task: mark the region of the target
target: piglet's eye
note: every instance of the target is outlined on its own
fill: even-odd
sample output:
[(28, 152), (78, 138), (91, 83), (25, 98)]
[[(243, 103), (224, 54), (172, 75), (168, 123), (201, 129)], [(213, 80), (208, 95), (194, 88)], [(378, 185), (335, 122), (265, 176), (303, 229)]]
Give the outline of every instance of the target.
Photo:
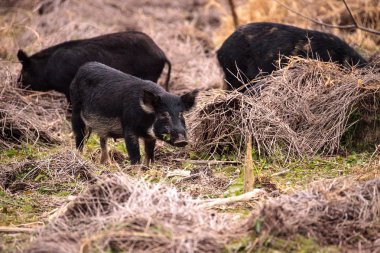
[(168, 112), (165, 111), (165, 112), (160, 113), (160, 117), (164, 118), (168, 118), (170, 116)]

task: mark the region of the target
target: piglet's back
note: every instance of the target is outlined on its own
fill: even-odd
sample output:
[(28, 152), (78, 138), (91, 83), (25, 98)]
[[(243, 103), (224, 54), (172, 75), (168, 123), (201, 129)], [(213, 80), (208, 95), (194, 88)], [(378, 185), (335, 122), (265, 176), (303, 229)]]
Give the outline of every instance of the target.
[(138, 110), (142, 92), (143, 89), (156, 94), (165, 94), (166, 92), (163, 88), (151, 81), (143, 80), (128, 74), (122, 72), (100, 63), (96, 62), (90, 62), (81, 66), (71, 84), (70, 89), (70, 94), (73, 105), (73, 107), (80, 107), (85, 110), (88, 106), (93, 110), (101, 112), (107, 112), (110, 116), (116, 114), (120, 114), (124, 107), (133, 107)]

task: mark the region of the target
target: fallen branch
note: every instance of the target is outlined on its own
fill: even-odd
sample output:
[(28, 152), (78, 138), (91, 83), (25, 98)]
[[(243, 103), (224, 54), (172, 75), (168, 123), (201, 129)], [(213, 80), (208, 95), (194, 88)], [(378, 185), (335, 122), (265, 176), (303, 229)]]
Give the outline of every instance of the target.
[(35, 228), (28, 228), (16, 227), (12, 227), (0, 226), (0, 233), (32, 233), (37, 231), (37, 229)]
[(328, 24), (305, 15), (300, 12), (294, 10), (289, 7), (285, 4), (277, 0), (273, 0), (291, 12), (292, 12), (310, 21), (320, 25), (332, 28), (345, 29), (357, 29), (365, 31), (376, 35), (380, 35), (380, 31), (378, 31), (374, 29), (368, 28), (358, 24), (354, 18), (351, 11), (348, 6), (345, 0), (343, 0), (344, 3), (352, 19), (354, 24), (350, 25), (338, 25)]
[(173, 159), (174, 161), (181, 162), (188, 162), (194, 164), (199, 164), (216, 165), (230, 164), (234, 164), (238, 165), (242, 163), (238, 161), (226, 161), (208, 160), (196, 160), (178, 159)]
[(201, 173), (197, 173), (190, 175), (181, 179), (177, 180), (176, 184), (178, 184), (188, 180), (192, 180), (200, 177)]
[(273, 174), (271, 175), (273, 176), (280, 176), (285, 174), (291, 171), (291, 169), (287, 169)]
[(210, 208), (216, 206), (224, 205), (233, 203), (238, 202), (246, 202), (259, 197), (266, 194), (266, 191), (261, 189), (254, 189), (251, 191), (238, 196), (235, 196), (227, 198), (207, 199), (197, 200), (194, 202), (199, 203), (198, 207), (201, 208)]

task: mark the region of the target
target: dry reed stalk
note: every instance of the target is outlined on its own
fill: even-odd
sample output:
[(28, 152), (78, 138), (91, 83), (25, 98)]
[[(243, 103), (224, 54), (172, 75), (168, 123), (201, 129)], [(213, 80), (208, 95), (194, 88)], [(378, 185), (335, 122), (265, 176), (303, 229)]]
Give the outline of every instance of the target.
[(253, 172), (253, 167), (252, 148), (252, 139), (250, 135), (248, 135), (248, 140), (246, 146), (246, 150), (244, 166), (244, 192), (246, 193), (251, 191), (254, 187), (255, 177), (254, 179)]

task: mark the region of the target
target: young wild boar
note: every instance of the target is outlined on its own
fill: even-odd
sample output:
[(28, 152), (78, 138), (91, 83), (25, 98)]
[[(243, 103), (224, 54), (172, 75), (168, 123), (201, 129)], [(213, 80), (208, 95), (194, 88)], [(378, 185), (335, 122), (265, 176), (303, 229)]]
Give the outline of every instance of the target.
[(98, 37), (87, 39), (70, 41), (59, 44), (43, 50), (31, 56), (27, 56), (24, 51), (19, 50), (17, 57), (22, 64), (22, 68), (19, 81), (23, 87), (41, 91), (54, 90), (65, 94), (70, 102), (69, 87), (71, 82), (80, 66), (87, 62), (96, 61), (145, 80), (156, 82), (160, 76), (166, 63), (168, 64), (168, 73), (164, 88), (168, 89), (168, 85), (170, 77), (171, 65), (164, 53), (149, 36), (141, 32), (132, 31), (103, 35)]
[(180, 147), (187, 145), (186, 128), (183, 113), (193, 107), (198, 90), (179, 96), (168, 93), (161, 87), (151, 81), (143, 80), (96, 62), (91, 62), (84, 65), (79, 69), (70, 87), (70, 94), (72, 101), (72, 126), (75, 136), (76, 146), (81, 152), (85, 136), (85, 129), (95, 132), (100, 136), (101, 156), (101, 164), (109, 161), (107, 146), (107, 138), (124, 138), (127, 150), (132, 164), (140, 163), (139, 138), (144, 140), (146, 160), (146, 165), (154, 161), (154, 151), (156, 139), (162, 140), (172, 145)]
[(240, 27), (226, 39), (222, 46), (217, 52), (217, 58), (224, 72), (227, 83), (227, 90), (236, 89), (243, 85), (235, 76), (237, 75), (237, 68), (247, 77), (248, 81), (253, 79), (261, 72), (264, 74), (269, 74), (276, 69), (276, 61), (278, 61), (280, 55), (285, 56), (296, 56), (314, 58), (323, 61), (332, 61), (340, 64), (344, 66), (353, 65), (363, 65), (367, 63), (358, 53), (347, 44), (335, 35), (316, 31), (303, 29), (292, 26), (274, 23), (264, 23), (252, 23)]

